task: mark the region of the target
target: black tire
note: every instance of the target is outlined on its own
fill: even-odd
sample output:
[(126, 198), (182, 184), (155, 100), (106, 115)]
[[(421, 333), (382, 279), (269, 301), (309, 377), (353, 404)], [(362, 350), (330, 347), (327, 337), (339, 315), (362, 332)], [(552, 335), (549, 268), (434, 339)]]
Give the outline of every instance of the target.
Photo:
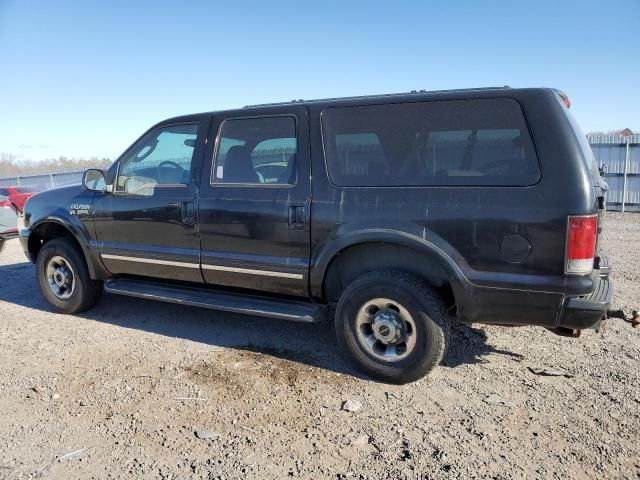
[[(351, 283), (341, 295), (336, 312), (335, 323), (338, 345), (345, 356), (362, 372), (375, 379), (390, 383), (405, 384), (421, 378), (431, 371), (442, 359), (448, 339), (449, 325), (449, 318), (446, 307), (437, 293), (422, 280), (406, 272), (391, 270), (381, 270), (364, 274)], [(383, 360), (368, 351), (358, 336), (356, 322), (357, 314), (363, 306), (377, 298), (388, 299), (398, 303), (410, 314), (412, 322), (415, 326), (415, 343), (411, 350), (407, 349), (406, 357), (392, 362)]]
[[(100, 300), (103, 289), (103, 281), (91, 280), (84, 256), (72, 240), (60, 238), (46, 242), (39, 252), (36, 260), (37, 280), (41, 291), (46, 300), (59, 312), (69, 314), (82, 312), (92, 307)], [(47, 266), (54, 257), (62, 257), (71, 268), (73, 276), (73, 288), (70, 292), (68, 298), (62, 299), (57, 296), (50, 286), (47, 274)]]

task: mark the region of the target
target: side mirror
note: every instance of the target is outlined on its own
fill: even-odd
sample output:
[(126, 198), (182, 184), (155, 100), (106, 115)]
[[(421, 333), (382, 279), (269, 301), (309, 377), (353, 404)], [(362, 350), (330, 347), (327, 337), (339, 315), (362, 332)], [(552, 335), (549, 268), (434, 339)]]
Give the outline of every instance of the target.
[(107, 188), (106, 175), (104, 171), (99, 169), (89, 169), (84, 172), (82, 181), (82, 185), (84, 189), (92, 191), (105, 192)]

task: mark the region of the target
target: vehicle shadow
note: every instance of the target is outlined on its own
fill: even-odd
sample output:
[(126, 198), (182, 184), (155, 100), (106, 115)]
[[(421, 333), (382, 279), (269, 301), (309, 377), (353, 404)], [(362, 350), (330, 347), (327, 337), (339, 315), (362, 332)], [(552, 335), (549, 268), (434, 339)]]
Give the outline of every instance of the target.
[[(367, 378), (352, 368), (339, 355), (332, 323), (304, 324), (215, 311), (120, 296), (105, 293), (102, 299), (96, 307), (77, 316), (85, 319), (170, 337), (175, 337), (212, 346), (225, 347), (265, 354), (314, 367), (361, 378)], [(41, 295), (36, 284), (34, 266), (27, 262), (0, 266), (0, 301), (53, 314), (52, 310)], [(455, 323), (452, 328), (450, 346), (443, 362), (444, 366), (454, 368), (460, 365), (479, 363), (489, 354), (517, 355), (510, 352), (497, 351), (487, 343), (487, 336), (483, 330)]]
[(489, 361), (487, 357), (491, 355), (501, 355), (510, 357), (517, 361), (524, 359), (523, 355), (505, 350), (498, 349), (488, 344), (488, 338), (485, 330), (453, 321), (450, 333), (449, 347), (443, 359), (442, 364), (447, 367), (454, 368), (458, 366), (467, 364), (488, 363)]

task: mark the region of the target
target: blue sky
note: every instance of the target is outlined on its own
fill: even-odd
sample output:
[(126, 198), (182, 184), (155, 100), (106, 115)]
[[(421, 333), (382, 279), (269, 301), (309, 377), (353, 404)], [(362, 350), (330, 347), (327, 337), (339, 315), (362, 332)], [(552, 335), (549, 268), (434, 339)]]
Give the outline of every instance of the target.
[(440, 89), (485, 86), (553, 86), (567, 91), (573, 103), (572, 110), (584, 130), (640, 129), (640, 0), (582, 1), (392, 1), (244, 2), (186, 1), (44, 1), (0, 0), (0, 152), (30, 158), (109, 156), (115, 158), (150, 125), (169, 116), (271, 101), (406, 91), (414, 89)]

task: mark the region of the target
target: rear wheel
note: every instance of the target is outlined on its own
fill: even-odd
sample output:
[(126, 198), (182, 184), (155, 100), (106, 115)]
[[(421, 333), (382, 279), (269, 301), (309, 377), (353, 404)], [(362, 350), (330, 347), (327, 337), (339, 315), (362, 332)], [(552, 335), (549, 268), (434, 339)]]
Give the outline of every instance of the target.
[(90, 278), (87, 266), (84, 258), (72, 241), (63, 238), (53, 240), (46, 243), (38, 254), (36, 263), (38, 284), (45, 299), (57, 310), (63, 313), (79, 313), (92, 307), (99, 301), (103, 288), (102, 282), (93, 280)]
[(340, 348), (359, 370), (376, 379), (392, 383), (402, 384), (417, 380), (427, 374), (441, 361), (445, 348), (445, 338), (448, 331), (448, 315), (445, 305), (435, 291), (419, 278), (402, 271), (386, 270), (366, 273), (349, 285), (340, 298), (336, 313), (336, 332)]

